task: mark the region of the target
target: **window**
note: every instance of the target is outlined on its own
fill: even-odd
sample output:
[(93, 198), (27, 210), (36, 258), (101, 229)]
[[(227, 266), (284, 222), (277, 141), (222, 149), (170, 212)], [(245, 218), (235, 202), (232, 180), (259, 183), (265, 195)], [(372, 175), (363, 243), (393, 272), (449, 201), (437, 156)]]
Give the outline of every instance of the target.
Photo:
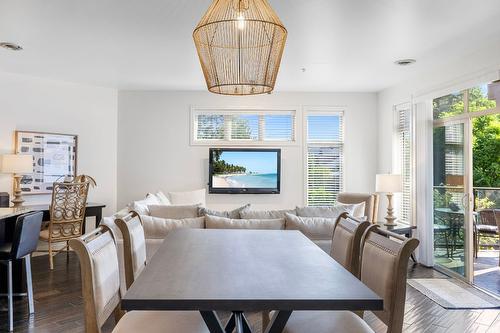
[(307, 175), (306, 194), (307, 205), (312, 206), (330, 206), (335, 203), (337, 196), (343, 189), (343, 112), (322, 112), (308, 112), (306, 118), (307, 125), (306, 144), (307, 153), (306, 160), (306, 171)]
[(295, 110), (286, 111), (280, 110), (265, 111), (245, 110), (233, 110), (215, 111), (193, 110), (192, 123), (193, 128), (192, 135), (192, 143), (196, 144), (219, 143), (242, 144), (251, 142), (261, 144), (280, 142), (295, 142)]
[(470, 112), (476, 112), (494, 109), (497, 107), (497, 103), (498, 83), (494, 83), (478, 85), (478, 86), (455, 93), (440, 97), (433, 100), (433, 108), (434, 120), (439, 119), (448, 118)]
[(396, 107), (396, 136), (398, 147), (397, 151), (398, 157), (397, 168), (402, 177), (402, 191), (399, 210), (399, 220), (405, 223), (411, 224), (412, 220), (412, 199), (413, 177), (413, 171), (412, 142), (413, 144), (412, 136), (413, 132), (412, 127), (412, 114), (410, 104), (405, 104)]

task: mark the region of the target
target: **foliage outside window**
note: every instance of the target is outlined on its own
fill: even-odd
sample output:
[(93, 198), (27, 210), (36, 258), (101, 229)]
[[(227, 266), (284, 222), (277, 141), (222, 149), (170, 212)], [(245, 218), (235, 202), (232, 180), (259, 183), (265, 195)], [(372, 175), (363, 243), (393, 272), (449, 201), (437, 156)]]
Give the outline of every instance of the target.
[[(472, 118), (473, 183), (476, 209), (493, 208), (500, 208), (500, 113), (495, 113)], [(433, 109), (434, 119), (442, 119), (456, 116), (467, 113), (471, 113), (495, 109), (497, 106), (498, 99), (488, 98), (488, 85), (484, 84), (479, 86), (468, 89), (461, 92), (448, 95), (434, 99), (433, 104)], [(450, 143), (449, 149), (453, 148)], [(462, 151), (460, 148), (456, 151)]]

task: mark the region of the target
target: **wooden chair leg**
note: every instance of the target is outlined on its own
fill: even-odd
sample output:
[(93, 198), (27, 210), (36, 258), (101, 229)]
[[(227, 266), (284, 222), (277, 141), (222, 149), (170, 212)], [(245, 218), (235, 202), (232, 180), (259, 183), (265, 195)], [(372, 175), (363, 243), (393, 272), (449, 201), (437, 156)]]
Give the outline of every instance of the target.
[(50, 270), (53, 270), (54, 267), (53, 260), (52, 245), (50, 241), (49, 244), (48, 242), (49, 246), (48, 252), (49, 254), (49, 264)]

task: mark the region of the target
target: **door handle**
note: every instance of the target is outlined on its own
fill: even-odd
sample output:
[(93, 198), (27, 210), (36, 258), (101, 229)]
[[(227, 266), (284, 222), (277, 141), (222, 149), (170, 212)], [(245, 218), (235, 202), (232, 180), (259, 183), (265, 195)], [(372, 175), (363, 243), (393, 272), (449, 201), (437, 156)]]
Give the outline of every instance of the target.
[(468, 209), (469, 205), (469, 202), (468, 197), (469, 197), (468, 193), (465, 193), (462, 197), (462, 205), (464, 209)]

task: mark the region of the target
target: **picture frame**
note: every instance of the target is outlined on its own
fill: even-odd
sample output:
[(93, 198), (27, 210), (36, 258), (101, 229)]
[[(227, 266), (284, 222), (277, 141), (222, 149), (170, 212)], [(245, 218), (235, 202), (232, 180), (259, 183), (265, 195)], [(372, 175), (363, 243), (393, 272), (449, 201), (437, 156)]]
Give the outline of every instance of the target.
[(53, 183), (66, 177), (76, 177), (77, 170), (78, 135), (68, 134), (17, 130), (15, 133), (15, 154), (22, 154), (33, 155), (34, 159), (33, 164), (33, 174), (24, 176), (21, 180), (21, 191), (23, 195), (49, 194), (52, 193)]

